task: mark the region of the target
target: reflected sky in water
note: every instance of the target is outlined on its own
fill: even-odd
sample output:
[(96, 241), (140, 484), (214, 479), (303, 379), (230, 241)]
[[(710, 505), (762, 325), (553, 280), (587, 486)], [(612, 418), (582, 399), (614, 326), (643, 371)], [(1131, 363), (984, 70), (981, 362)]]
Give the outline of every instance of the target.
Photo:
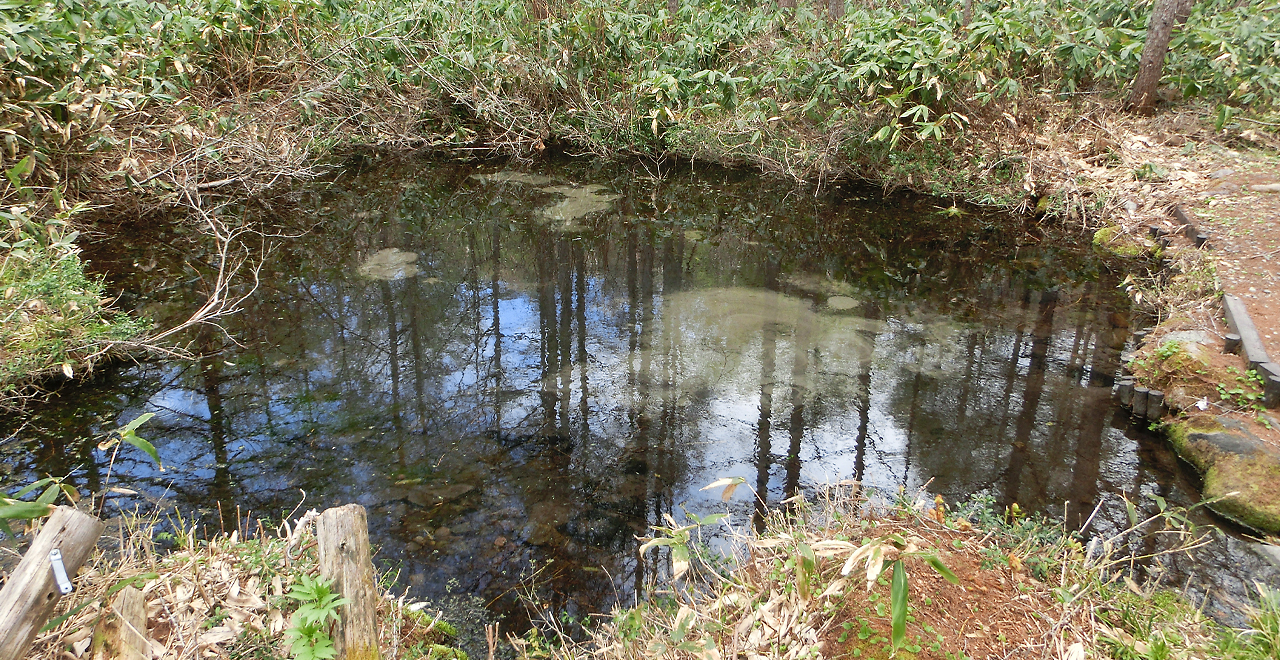
[[(498, 166), (449, 164), (371, 173), (295, 194), (299, 213), (277, 222), (314, 228), (277, 246), (261, 273), (261, 286), (240, 315), (193, 338), (199, 362), (126, 366), (35, 411), (21, 435), (32, 456), (9, 454), (19, 477), (39, 471), (68, 472), (83, 486), (100, 487), (107, 459), (83, 438), (143, 412), (157, 413), (145, 429), (170, 468), (163, 473), (131, 454), (116, 462), (112, 483), (166, 498), (213, 525), (236, 510), (277, 517), (307, 495), (304, 508), (356, 501), (366, 506), (381, 559), (401, 565), (401, 580), (429, 596), (452, 590), (479, 595), (498, 611), (514, 609), (514, 587), (540, 565), (537, 581), (548, 596), (571, 612), (600, 609), (665, 569), (660, 559), (635, 560), (636, 538), (667, 514), (729, 510), (743, 526), (786, 498), (822, 483), (854, 479), (885, 494), (924, 488), (954, 501), (979, 493), (1081, 521), (1101, 503), (1092, 532), (1125, 527), (1122, 492), (1142, 503), (1153, 493), (1186, 504), (1196, 495), (1160, 441), (1135, 431), (1110, 401), (1110, 390), (1129, 331), (1129, 312), (1106, 265), (1029, 224), (939, 207), (937, 200), (880, 197), (853, 189), (815, 193), (725, 170), (573, 164), (515, 175)], [(140, 242), (116, 267), (129, 299), (160, 319), (184, 317), (198, 302), (199, 251), (183, 236)], [(1238, 590), (1260, 562), (1236, 540), (1217, 545), (1216, 585)], [(727, 505), (701, 486), (733, 475), (747, 479)]]

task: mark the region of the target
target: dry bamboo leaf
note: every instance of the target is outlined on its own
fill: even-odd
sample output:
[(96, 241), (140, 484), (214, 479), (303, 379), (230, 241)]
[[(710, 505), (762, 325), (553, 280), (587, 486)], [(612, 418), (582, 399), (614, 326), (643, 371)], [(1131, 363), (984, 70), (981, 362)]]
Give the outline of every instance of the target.
[(205, 648), (230, 641), (236, 637), (236, 633), (226, 626), (218, 626), (207, 631), (200, 635), (198, 639), (198, 644), (201, 648)]
[(250, 610), (265, 609), (266, 603), (254, 594), (246, 592), (242, 592), (238, 595), (234, 595), (227, 598), (225, 602), (230, 606)]
[(832, 596), (838, 596), (843, 592), (844, 588), (847, 584), (847, 580), (843, 578), (833, 581), (819, 596), (819, 598), (826, 598)]
[(846, 541), (830, 540), (819, 540), (810, 544), (816, 556), (824, 558), (832, 557), (847, 552), (855, 550), (858, 546), (852, 543)]
[(677, 580), (683, 576), (690, 568), (690, 561), (683, 559), (672, 559), (672, 566), (673, 580)]
[(741, 593), (735, 592), (723, 595), (710, 604), (707, 608), (709, 612), (715, 612), (726, 606), (738, 606), (746, 597)]
[(867, 559), (866, 569), (867, 590), (871, 590), (876, 579), (881, 573), (884, 561), (883, 546), (876, 544), (871, 551)]
[(282, 614), (279, 609), (271, 609), (268, 613), (268, 619), (267, 628), (273, 636), (285, 629), (286, 623)]
[(878, 545), (871, 542), (856, 549), (849, 557), (842, 568), (841, 573), (842, 576), (848, 576), (852, 571), (857, 562), (868, 556)]

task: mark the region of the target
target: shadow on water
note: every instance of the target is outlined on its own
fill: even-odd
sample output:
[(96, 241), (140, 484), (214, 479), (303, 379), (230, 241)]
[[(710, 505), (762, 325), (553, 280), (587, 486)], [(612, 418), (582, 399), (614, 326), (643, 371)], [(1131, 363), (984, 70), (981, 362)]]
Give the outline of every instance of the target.
[[(261, 271), (262, 287), (240, 314), (194, 338), (200, 361), (125, 367), (33, 411), (21, 436), (30, 452), (8, 454), (18, 480), (37, 472), (67, 473), (88, 489), (100, 487), (106, 459), (86, 437), (147, 410), (158, 415), (145, 429), (170, 467), (164, 474), (129, 456), (114, 465), (114, 484), (161, 496), (212, 525), (233, 510), (278, 517), (306, 494), (305, 508), (354, 501), (366, 506), (381, 560), (401, 566), (401, 580), (429, 597), (449, 591), (479, 596), (495, 611), (517, 615), (521, 583), (575, 617), (639, 593), (664, 566), (659, 559), (636, 560), (637, 538), (668, 514), (723, 510), (716, 494), (698, 490), (718, 477), (741, 476), (756, 490), (741, 489), (727, 506), (743, 524), (814, 484), (852, 479), (886, 493), (924, 488), (954, 501), (979, 493), (1081, 522), (1099, 506), (1091, 531), (1105, 533), (1127, 526), (1122, 493), (1144, 506), (1151, 494), (1188, 505), (1198, 494), (1159, 440), (1133, 428), (1109, 400), (1128, 332), (1129, 310), (1112, 273), (1094, 256), (1023, 222), (939, 208), (937, 200), (881, 197), (850, 189), (816, 195), (727, 170), (682, 168), (660, 176), (642, 166), (569, 164), (535, 174), (456, 164), (365, 174), (330, 188), (301, 191), (298, 216), (278, 221), (316, 228), (279, 246)], [(180, 316), (197, 302), (192, 283), (201, 269), (190, 243), (139, 240), (119, 262), (119, 281), (156, 317)], [(1230, 536), (1201, 554), (1207, 583), (1241, 598), (1252, 575), (1274, 570), (1250, 545)], [(136, 499), (121, 495), (112, 506), (134, 506)]]

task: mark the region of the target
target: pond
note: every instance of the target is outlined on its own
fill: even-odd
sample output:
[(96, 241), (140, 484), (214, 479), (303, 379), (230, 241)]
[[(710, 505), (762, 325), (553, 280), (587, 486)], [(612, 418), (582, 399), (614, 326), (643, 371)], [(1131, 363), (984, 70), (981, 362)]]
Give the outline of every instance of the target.
[[(635, 596), (664, 565), (659, 557), (636, 560), (637, 539), (665, 516), (728, 510), (735, 525), (750, 525), (766, 508), (830, 482), (855, 481), (878, 493), (939, 494), (953, 503), (977, 495), (1082, 522), (1097, 508), (1089, 534), (1126, 528), (1125, 496), (1149, 512), (1155, 495), (1186, 506), (1198, 498), (1193, 481), (1159, 439), (1132, 425), (1110, 396), (1134, 322), (1114, 269), (1078, 235), (1060, 234), (1026, 220), (981, 214), (933, 199), (882, 195), (847, 185), (815, 191), (730, 170), (646, 163), (608, 164), (571, 161), (529, 171), (492, 163), (427, 163), (374, 169), (295, 190), (289, 212), (254, 211), (275, 227), (256, 291), (239, 312), (192, 338), (199, 361), (124, 364), (0, 427), (11, 486), (38, 473), (68, 474), (82, 487), (100, 489), (109, 466), (92, 437), (146, 411), (157, 414), (141, 431), (160, 451), (166, 471), (127, 451), (112, 465), (110, 511), (164, 499), (213, 530), (246, 516), (278, 518), (292, 510), (356, 501), (366, 507), (378, 556), (417, 597), (464, 595), (496, 612), (519, 616), (519, 594), (532, 590), (574, 617)], [(188, 235), (139, 233), (132, 245), (99, 245), (89, 253), (124, 291), (122, 301), (162, 320), (183, 317), (198, 305), (210, 254)], [(1172, 572), (1195, 593), (1215, 592), (1215, 608), (1246, 599), (1251, 581), (1277, 572), (1256, 546), (1228, 534)], [(747, 480), (727, 504), (701, 487), (724, 476)]]

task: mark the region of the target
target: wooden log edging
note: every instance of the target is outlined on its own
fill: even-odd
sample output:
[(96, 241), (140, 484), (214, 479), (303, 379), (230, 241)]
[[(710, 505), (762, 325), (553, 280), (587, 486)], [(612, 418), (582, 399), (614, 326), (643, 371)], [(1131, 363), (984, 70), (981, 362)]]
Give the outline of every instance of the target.
[(90, 556), (104, 527), (103, 523), (95, 517), (71, 507), (63, 506), (55, 509), (0, 592), (0, 660), (19, 660), (25, 656), (39, 631), (54, 611), (63, 594), (58, 586), (50, 557), (51, 550), (59, 550), (67, 576), (72, 578)]
[(1266, 351), (1260, 335), (1249, 314), (1243, 301), (1235, 295), (1224, 294), (1222, 299), (1224, 312), (1228, 326), (1240, 339), (1240, 351), (1249, 370), (1259, 370), (1260, 365), (1271, 362)]
[(1171, 213), (1175, 219), (1182, 227), (1181, 232), (1183, 236), (1193, 243), (1196, 248), (1202, 249), (1206, 247), (1209, 236), (1198, 229), (1184, 209), (1179, 203), (1172, 207)]
[[(1269, 408), (1280, 407), (1280, 365), (1271, 361), (1243, 301), (1235, 295), (1223, 294), (1223, 308), (1227, 323), (1232, 332), (1224, 337), (1224, 352), (1242, 354), (1248, 370), (1255, 370), (1262, 379), (1263, 405)], [(1175, 219), (1183, 225), (1182, 232), (1198, 248), (1204, 248), (1209, 235), (1198, 230), (1181, 204), (1175, 204), (1171, 212)]]

